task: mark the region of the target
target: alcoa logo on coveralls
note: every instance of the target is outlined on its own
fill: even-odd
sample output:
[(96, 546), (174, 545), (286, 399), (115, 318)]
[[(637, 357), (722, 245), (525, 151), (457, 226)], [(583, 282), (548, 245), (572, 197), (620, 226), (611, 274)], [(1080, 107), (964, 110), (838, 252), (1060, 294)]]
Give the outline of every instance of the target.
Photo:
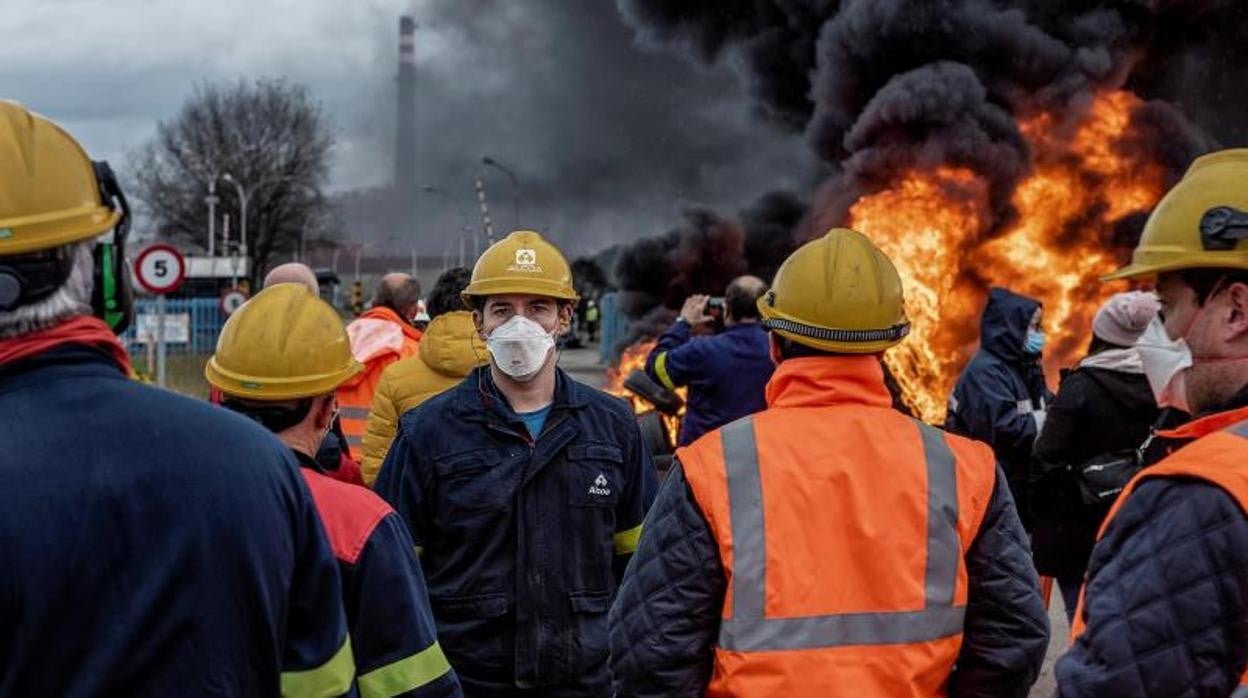
[(528, 248), (521, 248), (516, 250), (514, 264), (509, 267), (507, 271), (516, 271), (532, 273), (540, 273), (544, 270), (537, 262), (537, 255), (536, 250)]
[(608, 496), (612, 493), (609, 487), (609, 482), (604, 474), (600, 473), (589, 488), (588, 493), (592, 495), (601, 496)]

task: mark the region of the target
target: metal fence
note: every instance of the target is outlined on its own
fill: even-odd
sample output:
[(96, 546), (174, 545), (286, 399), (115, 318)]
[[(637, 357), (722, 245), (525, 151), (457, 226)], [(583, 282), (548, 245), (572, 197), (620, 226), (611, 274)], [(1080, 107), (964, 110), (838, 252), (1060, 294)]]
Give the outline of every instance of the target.
[[(207, 354), (215, 350), (217, 339), (225, 319), (218, 299), (214, 298), (168, 299), (166, 303), (166, 335), (172, 340), (166, 345), (169, 354)], [(156, 334), (153, 328), (156, 315), (156, 300), (152, 298), (136, 299), (135, 323), (120, 337), (132, 356), (140, 356), (147, 351), (147, 341), (141, 341), (143, 335), (152, 336)]]

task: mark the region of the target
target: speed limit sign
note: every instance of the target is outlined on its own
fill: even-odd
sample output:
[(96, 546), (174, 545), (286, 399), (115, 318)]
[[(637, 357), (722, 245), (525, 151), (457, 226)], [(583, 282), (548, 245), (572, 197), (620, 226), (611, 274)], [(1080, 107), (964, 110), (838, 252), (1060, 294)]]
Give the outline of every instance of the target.
[(247, 293), (240, 288), (236, 287), (232, 287), (224, 292), (221, 297), (220, 305), (222, 310), (226, 316), (230, 315), (240, 307), (248, 298)]
[(138, 256), (135, 263), (135, 275), (140, 285), (148, 292), (159, 295), (169, 294), (178, 289), (185, 277), (186, 268), (184, 258), (178, 250), (168, 244), (154, 244), (144, 249)]

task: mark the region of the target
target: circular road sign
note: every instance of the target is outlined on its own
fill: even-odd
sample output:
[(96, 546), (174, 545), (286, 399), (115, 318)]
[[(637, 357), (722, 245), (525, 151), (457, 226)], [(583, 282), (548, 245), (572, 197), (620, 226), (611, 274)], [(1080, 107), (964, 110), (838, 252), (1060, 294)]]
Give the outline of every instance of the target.
[(247, 293), (238, 287), (233, 287), (228, 289), (222, 294), (220, 304), (221, 309), (226, 316), (230, 315), (240, 307), (248, 298)]
[(184, 257), (178, 250), (168, 244), (154, 244), (144, 249), (138, 256), (135, 263), (136, 278), (141, 286), (150, 293), (161, 295), (172, 293), (181, 285), (185, 278), (186, 268)]

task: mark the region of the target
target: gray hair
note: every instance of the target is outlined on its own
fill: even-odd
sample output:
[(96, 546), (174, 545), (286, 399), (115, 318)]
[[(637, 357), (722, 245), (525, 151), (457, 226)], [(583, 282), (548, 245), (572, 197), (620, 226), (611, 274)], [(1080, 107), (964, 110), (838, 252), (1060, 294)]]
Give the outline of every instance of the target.
[(92, 314), (92, 302), (94, 262), (93, 252), (94, 240), (72, 244), (73, 265), (70, 274), (64, 284), (51, 295), (29, 305), (20, 306), (11, 311), (0, 311), (0, 339), (8, 339), (47, 329), (75, 316)]

